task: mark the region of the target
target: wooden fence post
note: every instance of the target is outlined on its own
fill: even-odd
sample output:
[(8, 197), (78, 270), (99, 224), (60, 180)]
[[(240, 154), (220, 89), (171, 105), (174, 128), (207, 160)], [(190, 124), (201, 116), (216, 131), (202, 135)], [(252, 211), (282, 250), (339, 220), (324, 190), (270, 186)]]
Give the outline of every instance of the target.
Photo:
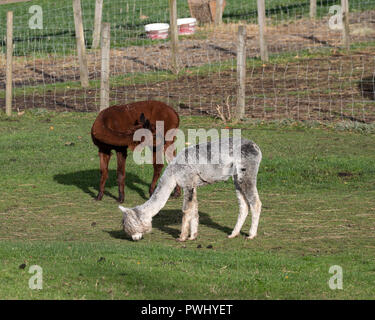
[(75, 25), (75, 29), (77, 45), (77, 49), (80, 67), (80, 71), (81, 85), (85, 88), (89, 87), (88, 74), (88, 69), (86, 51), (83, 24), (82, 15), (81, 0), (73, 0), (74, 19)]
[(170, 24), (171, 46), (171, 62), (172, 72), (176, 74), (178, 73), (178, 37), (177, 16), (177, 5), (176, 0), (169, 0), (170, 18)]
[(237, 108), (235, 114), (235, 120), (239, 120), (245, 117), (245, 91), (246, 69), (246, 29), (242, 24), (238, 28), (238, 34), (237, 57)]
[(12, 84), (13, 78), (12, 80), (13, 68), (13, 13), (14, 12), (11, 11), (7, 12), (7, 32), (6, 43), (7, 47), (6, 66), (6, 114), (11, 117), (12, 107)]
[(216, 0), (216, 4), (215, 17), (215, 25), (219, 25), (222, 23), (222, 19), (223, 11), (222, 13), (223, 0)]
[(257, 0), (258, 16), (259, 30), (260, 42), (260, 46), (261, 60), (264, 61), (268, 61), (269, 59), (267, 45), (264, 35), (265, 35), (265, 0)]
[(33, 0), (0, 0), (0, 5), (6, 4), (10, 4), (24, 2), (29, 2)]
[(6, 4), (10, 4), (24, 2), (29, 2), (33, 0), (0, 0), (0, 5)]
[(110, 23), (103, 23), (102, 31), (101, 46), (101, 78), (100, 101), (100, 110), (103, 110), (109, 107), (109, 97), (110, 87), (109, 83), (110, 67)]
[(317, 10), (317, 0), (310, 0), (310, 18), (312, 19), (316, 18)]
[(95, 13), (94, 30), (93, 35), (93, 39), (92, 48), (95, 49), (99, 48), (100, 44), (100, 35), (102, 24), (102, 16), (103, 4), (103, 0), (96, 0)]
[(350, 36), (349, 17), (349, 1), (347, 0), (341, 0), (342, 13), (343, 25), (343, 36), (344, 44), (347, 50), (350, 50)]

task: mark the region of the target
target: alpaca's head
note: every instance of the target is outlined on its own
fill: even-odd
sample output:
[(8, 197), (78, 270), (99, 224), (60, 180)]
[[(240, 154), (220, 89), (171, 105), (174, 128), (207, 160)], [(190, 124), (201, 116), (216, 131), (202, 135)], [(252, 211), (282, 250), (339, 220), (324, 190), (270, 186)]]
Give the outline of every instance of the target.
[(123, 213), (122, 223), (124, 231), (127, 235), (131, 236), (134, 241), (140, 240), (142, 238), (143, 234), (151, 232), (152, 226), (151, 219), (147, 219), (142, 217), (143, 216), (134, 210), (135, 209), (125, 208), (119, 205), (119, 208)]

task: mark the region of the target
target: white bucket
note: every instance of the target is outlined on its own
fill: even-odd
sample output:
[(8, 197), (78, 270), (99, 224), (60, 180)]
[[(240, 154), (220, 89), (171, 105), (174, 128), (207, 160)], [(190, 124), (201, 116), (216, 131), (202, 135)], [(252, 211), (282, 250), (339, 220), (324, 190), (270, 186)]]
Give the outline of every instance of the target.
[(153, 39), (166, 39), (168, 36), (169, 24), (165, 23), (155, 23), (153, 24), (149, 24), (145, 25), (145, 30), (148, 37), (148, 38)]
[(178, 31), (179, 35), (191, 35), (195, 33), (196, 21), (196, 19), (194, 18), (184, 18), (180, 19), (177, 19), (177, 21)]

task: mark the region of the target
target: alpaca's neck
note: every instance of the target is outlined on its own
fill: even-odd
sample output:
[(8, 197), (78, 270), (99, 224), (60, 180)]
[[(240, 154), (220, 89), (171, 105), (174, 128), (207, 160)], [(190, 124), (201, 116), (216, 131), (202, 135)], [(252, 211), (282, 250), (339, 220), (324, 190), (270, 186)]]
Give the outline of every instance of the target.
[(172, 173), (173, 169), (170, 164), (165, 170), (162, 176), (159, 181), (158, 185), (154, 192), (148, 201), (141, 205), (135, 208), (139, 210), (139, 211), (143, 213), (149, 218), (151, 218), (157, 214), (165, 205), (170, 195), (176, 186), (176, 181)]

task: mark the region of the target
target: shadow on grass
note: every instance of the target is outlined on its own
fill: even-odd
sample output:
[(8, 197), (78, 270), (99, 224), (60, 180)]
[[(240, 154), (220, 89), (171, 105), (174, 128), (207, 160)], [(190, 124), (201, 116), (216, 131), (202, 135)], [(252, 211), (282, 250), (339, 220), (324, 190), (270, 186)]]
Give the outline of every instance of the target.
[[(180, 227), (176, 228), (169, 226), (172, 225), (181, 225), (182, 219), (182, 212), (179, 210), (163, 210), (153, 218), (153, 228), (159, 229), (161, 231), (170, 235), (177, 240), (180, 234)], [(220, 231), (228, 235), (233, 231), (230, 227), (223, 226), (213, 221), (208, 214), (203, 212), (199, 212), (200, 220), (199, 218), (199, 223), (206, 226)], [(133, 240), (125, 234), (123, 230), (103, 230), (103, 232), (107, 232), (111, 237), (118, 239), (129, 240)], [(241, 232), (241, 234), (246, 235), (245, 233)]]
[(358, 82), (358, 87), (363, 97), (368, 99), (371, 100), (375, 100), (375, 76), (369, 76), (362, 79)]
[[(58, 174), (54, 176), (54, 180), (60, 184), (67, 185), (73, 185), (79, 188), (84, 192), (90, 195), (93, 199), (96, 197), (99, 190), (100, 174), (99, 169), (91, 169), (93, 170), (88, 170), (73, 172), (65, 174)], [(148, 195), (144, 191), (139, 185), (146, 186), (150, 185), (138, 177), (140, 176), (130, 172), (126, 172), (126, 178), (125, 183), (128, 188), (135, 191), (144, 199), (148, 199)], [(113, 170), (109, 170), (109, 177), (106, 183), (106, 188), (116, 187), (118, 185), (116, 176), (117, 176), (116, 170), (111, 169)], [(114, 195), (106, 191), (105, 195), (117, 200), (117, 193)], [(97, 190), (94, 192), (90, 189)], [(126, 199), (126, 193), (125, 196)]]

